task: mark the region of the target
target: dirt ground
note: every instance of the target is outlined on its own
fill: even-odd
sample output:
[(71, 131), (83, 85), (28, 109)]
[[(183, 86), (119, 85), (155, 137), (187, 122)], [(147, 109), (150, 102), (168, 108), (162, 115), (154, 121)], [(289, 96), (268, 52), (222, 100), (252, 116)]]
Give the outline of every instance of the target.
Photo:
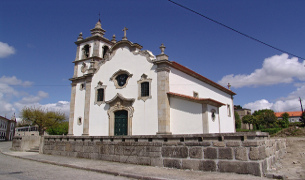
[[(287, 179), (305, 179), (305, 136), (301, 136), (303, 137), (285, 137), (286, 139), (286, 146), (287, 144), (286, 152), (283, 158), (276, 164), (274, 168), (270, 171), (269, 172), (273, 174), (277, 174), (286, 176)], [(272, 137), (275, 138), (284, 138), (282, 137)]]

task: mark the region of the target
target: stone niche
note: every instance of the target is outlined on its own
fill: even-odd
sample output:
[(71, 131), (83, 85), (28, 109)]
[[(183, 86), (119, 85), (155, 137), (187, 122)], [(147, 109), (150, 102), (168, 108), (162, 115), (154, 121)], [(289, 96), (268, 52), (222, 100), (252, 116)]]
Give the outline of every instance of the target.
[(284, 154), (286, 147), (286, 139), (270, 139), (268, 133), (256, 132), (248, 133), (231, 133), (209, 134), (175, 135), (156, 135), (134, 136), (54, 136), (45, 136), (43, 142), (43, 154), (68, 156), (93, 159), (135, 164), (174, 168), (181, 169), (187, 169), (199, 171), (228, 172), (243, 174), (249, 174), (257, 176), (263, 176), (266, 171), (271, 168), (274, 163)]

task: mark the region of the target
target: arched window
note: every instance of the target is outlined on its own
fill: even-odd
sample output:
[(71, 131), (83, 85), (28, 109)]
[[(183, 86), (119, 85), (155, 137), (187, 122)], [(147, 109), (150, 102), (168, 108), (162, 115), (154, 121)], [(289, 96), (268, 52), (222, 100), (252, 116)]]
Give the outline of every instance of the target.
[(107, 46), (103, 46), (103, 53), (102, 58), (105, 58), (107, 51), (108, 53), (109, 47)]
[(88, 58), (90, 54), (90, 46), (87, 44), (82, 48), (83, 52), (83, 58)]

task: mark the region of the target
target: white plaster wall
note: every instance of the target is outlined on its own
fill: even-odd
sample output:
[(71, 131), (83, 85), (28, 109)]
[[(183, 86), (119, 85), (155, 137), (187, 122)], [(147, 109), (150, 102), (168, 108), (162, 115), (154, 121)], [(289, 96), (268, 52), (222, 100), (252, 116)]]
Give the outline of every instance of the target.
[[(193, 91), (198, 92), (199, 96), (199, 98), (210, 98), (223, 103), (226, 104), (230, 104), (231, 110), (231, 116), (230, 118), (227, 114), (227, 107), (222, 105), (219, 109), (219, 113), (221, 125), (220, 129), (221, 133), (228, 132), (234, 132), (235, 126), (232, 112), (233, 102), (230, 95), (214, 87), (199, 80), (180, 71), (174, 68), (171, 68), (171, 72), (169, 75), (170, 88), (170, 92), (172, 92), (186, 95), (191, 96), (193, 96)], [(213, 130), (218, 128), (216, 126), (211, 127)]]
[(197, 103), (173, 97), (170, 97), (170, 131), (174, 134), (190, 134), (203, 133), (202, 109), (202, 104)]
[[(73, 133), (75, 136), (79, 136), (82, 135), (83, 131), (84, 112), (84, 110), (85, 94), (85, 90), (80, 91), (80, 84), (82, 83), (78, 83), (76, 86), (75, 104), (74, 120), (73, 125)], [(80, 117), (82, 117), (82, 124), (80, 125), (77, 124), (79, 116)]]
[[(209, 105), (207, 106), (208, 112), (208, 119), (209, 133), (219, 133), (220, 121), (218, 110), (217, 109), (219, 108)], [(215, 117), (215, 118), (213, 121), (212, 116), (212, 111), (213, 109), (216, 110)]]
[[(157, 75), (155, 71), (155, 66), (147, 61), (146, 57), (141, 55), (134, 55), (127, 47), (116, 49), (116, 53), (111, 60), (102, 65), (93, 77), (92, 82), (90, 104), (90, 111), (89, 134), (92, 135), (109, 135), (109, 121), (107, 111), (109, 108), (107, 104), (94, 105), (95, 95), (95, 88), (100, 80), (106, 86), (105, 95), (105, 101), (108, 101), (115, 97), (118, 92), (126, 98), (134, 98), (135, 100), (134, 105), (133, 103), (134, 111), (132, 122), (132, 135), (154, 135), (158, 130), (157, 97)], [(151, 91), (152, 99), (148, 99), (144, 102), (143, 100), (138, 100), (138, 85), (137, 81), (139, 80), (144, 72), (148, 77), (152, 79), (151, 86)], [(127, 71), (134, 75), (128, 80), (126, 88), (121, 89), (116, 89), (113, 82), (109, 78), (120, 69)]]

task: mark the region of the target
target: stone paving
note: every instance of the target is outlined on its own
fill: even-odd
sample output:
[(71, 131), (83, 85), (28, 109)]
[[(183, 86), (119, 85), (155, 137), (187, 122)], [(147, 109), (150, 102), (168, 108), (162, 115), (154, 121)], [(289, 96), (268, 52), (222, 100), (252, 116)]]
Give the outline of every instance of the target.
[(268, 179), (264, 177), (258, 177), (250, 175), (245, 175), (230, 173), (204, 172), (198, 171), (182, 170), (156, 167), (136, 165), (104, 161), (98, 160), (94, 160), (78, 158), (67, 157), (41, 154), (33, 152), (19, 152), (10, 150), (12, 142), (0, 142), (0, 150), (3, 154), (19, 158), (51, 164), (67, 167), (86, 170), (91, 171), (119, 176), (127, 177), (137, 179), (161, 180), (170, 179), (209, 179), (245, 179), (249, 180), (262, 179)]

